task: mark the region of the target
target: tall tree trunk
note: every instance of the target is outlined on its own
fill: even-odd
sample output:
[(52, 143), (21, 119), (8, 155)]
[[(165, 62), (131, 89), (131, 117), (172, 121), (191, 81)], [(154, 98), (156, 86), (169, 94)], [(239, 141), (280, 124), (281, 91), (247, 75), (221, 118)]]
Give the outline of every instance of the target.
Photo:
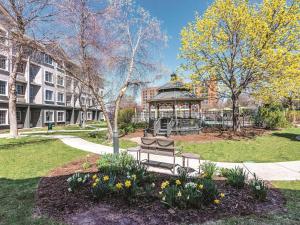
[(232, 94), (231, 98), (232, 102), (232, 128), (234, 132), (240, 131), (239, 114), (239, 113), (238, 96), (236, 94)]
[(13, 65), (13, 70), (9, 77), (8, 86), (9, 109), (8, 112), (10, 128), (10, 136), (14, 138), (18, 137), (18, 131), (16, 113), (16, 104), (17, 100), (16, 91), (16, 83), (17, 71), (21, 61), (21, 55), (20, 51), (17, 51), (15, 59), (15, 63)]
[(82, 122), (81, 126), (82, 124), (82, 128), (84, 128), (85, 130), (86, 126), (87, 112), (86, 108), (84, 111), (83, 109), (83, 115)]

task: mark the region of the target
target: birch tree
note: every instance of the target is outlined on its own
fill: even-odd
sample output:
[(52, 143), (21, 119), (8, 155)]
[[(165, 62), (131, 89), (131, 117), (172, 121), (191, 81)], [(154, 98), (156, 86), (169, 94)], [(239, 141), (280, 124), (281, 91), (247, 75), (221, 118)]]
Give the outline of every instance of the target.
[(9, 76), (8, 87), (9, 109), (8, 111), (10, 128), (10, 135), (17, 138), (18, 134), (16, 112), (16, 104), (17, 100), (16, 91), (16, 82), (18, 70), (23, 66), (23, 61), (25, 57), (29, 57), (35, 50), (39, 50), (43, 48), (39, 41), (41, 41), (41, 36), (36, 34), (40, 23), (48, 20), (53, 15), (53, 11), (49, 0), (1, 0), (1, 4), (7, 8), (10, 19), (5, 21), (9, 31), (7, 38), (10, 46), (14, 55), (12, 59), (10, 59), (12, 66), (11, 72)]
[(232, 108), (233, 114), (232, 119), (234, 132), (239, 129), (239, 108), (238, 101), (241, 94), (247, 91), (252, 92), (260, 85), (269, 81), (278, 76), (278, 72), (286, 76), (289, 69), (298, 69), (290, 64), (300, 63), (294, 60), (294, 56), (299, 55), (299, 40), (300, 28), (299, 23), (300, 13), (298, 0), (284, 1), (286, 0), (265, 0), (261, 3), (256, 5), (251, 4), (249, 0), (216, 0), (207, 10), (202, 17), (197, 15), (194, 21), (188, 24), (181, 32), (182, 39), (181, 56), (186, 61), (182, 67), (186, 70), (191, 71), (193, 80), (205, 81), (214, 76), (226, 95), (232, 102)]
[(147, 74), (160, 69), (159, 57), (159, 51), (167, 40), (167, 36), (161, 29), (160, 21), (152, 17), (148, 11), (140, 7), (137, 7), (133, 1), (116, 1), (113, 3), (118, 9), (118, 17), (114, 22), (112, 27), (116, 32), (118, 48), (113, 51), (112, 56), (113, 58), (111, 66), (115, 67), (115, 75), (120, 81), (120, 86), (117, 92), (114, 105), (113, 132), (114, 151), (116, 154), (119, 150), (118, 135), (118, 118), (120, 106), (120, 103), (126, 92), (132, 85), (140, 85), (146, 80)]

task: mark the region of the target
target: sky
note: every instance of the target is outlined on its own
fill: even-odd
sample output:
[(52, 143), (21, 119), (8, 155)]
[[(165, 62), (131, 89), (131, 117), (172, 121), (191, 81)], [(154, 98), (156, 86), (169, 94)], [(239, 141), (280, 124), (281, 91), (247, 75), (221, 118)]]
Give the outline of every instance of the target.
[[(208, 7), (212, 2), (212, 0), (136, 0), (137, 4), (145, 9), (150, 12), (150, 14), (158, 19), (162, 22), (162, 29), (167, 33), (169, 40), (166, 48), (162, 52), (162, 62), (167, 68), (171, 72), (175, 72), (181, 61), (177, 57), (179, 53), (180, 43), (180, 30), (190, 22), (194, 20), (196, 11), (201, 15), (205, 12)], [(163, 76), (163, 78), (157, 82), (159, 83), (163, 83), (169, 80), (169, 76)]]

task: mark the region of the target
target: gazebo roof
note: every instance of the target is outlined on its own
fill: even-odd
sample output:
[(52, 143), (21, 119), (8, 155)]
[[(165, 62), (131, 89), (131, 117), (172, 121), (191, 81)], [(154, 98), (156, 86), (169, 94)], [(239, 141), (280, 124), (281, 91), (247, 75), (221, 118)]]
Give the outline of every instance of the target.
[(178, 80), (176, 75), (172, 73), (171, 77), (171, 81), (158, 88), (158, 94), (154, 97), (148, 101), (149, 103), (162, 102), (173, 102), (177, 101), (190, 102), (199, 102), (205, 99), (201, 98), (190, 92), (185, 86), (183, 82), (179, 81)]

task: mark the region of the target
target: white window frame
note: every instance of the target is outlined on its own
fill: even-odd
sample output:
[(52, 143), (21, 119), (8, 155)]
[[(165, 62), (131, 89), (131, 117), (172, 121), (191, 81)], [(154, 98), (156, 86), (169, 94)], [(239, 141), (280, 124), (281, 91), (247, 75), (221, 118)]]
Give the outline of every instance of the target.
[(92, 120), (92, 112), (90, 111), (88, 112), (87, 113), (87, 118), (86, 119), (88, 120)]
[[(54, 115), (54, 110), (45, 110), (44, 113), (44, 122), (47, 123), (53, 123), (54, 122), (54, 118), (55, 114)], [(46, 117), (47, 112), (51, 112), (53, 116), (52, 115), (52, 120), (47, 121), (47, 115)]]
[[(57, 118), (57, 122), (65, 122), (65, 111), (57, 111), (56, 114)], [(63, 120), (59, 120), (59, 116), (58, 115), (59, 113), (63, 113)]]
[(0, 68), (2, 71), (8, 71), (8, 57), (4, 55), (3, 56), (1, 53), (0, 58), (5, 58), (5, 68)]
[[(65, 101), (65, 94), (62, 92), (57, 92), (57, 102), (60, 103), (64, 103)], [(61, 102), (58, 97), (60, 93), (61, 94), (63, 95), (63, 99)]]
[[(46, 83), (54, 84), (54, 74), (51, 72), (46, 70), (44, 73), (44, 79)], [(47, 73), (52, 74), (52, 81), (47, 81), (46, 79), (46, 75)]]
[(8, 82), (3, 80), (0, 80), (0, 81), (5, 83), (5, 94), (1, 94), (0, 92), (0, 96), (8, 96)]
[[(17, 122), (21, 122), (22, 120), (22, 115), (21, 111), (18, 110), (17, 112), (16, 110), (16, 114)], [(18, 113), (19, 115), (19, 120), (18, 117)]]
[[(54, 91), (52, 90), (46, 89), (45, 92), (44, 101), (48, 101), (53, 102), (54, 100)], [(47, 91), (51, 91), (52, 93), (52, 99), (50, 100), (45, 97), (47, 97), (46, 93)]]
[[(53, 58), (48, 54), (44, 53), (44, 63), (49, 65), (53, 65)], [(46, 57), (52, 58), (51, 59), (51, 63), (50, 63), (46, 61)]]
[(8, 32), (0, 28), (0, 34), (2, 31), (3, 35), (2, 37), (4, 38), (4, 42), (0, 42), (0, 44), (7, 46), (8, 44), (7, 33)]
[[(64, 82), (64, 77), (60, 75), (57, 75), (57, 85), (60, 86), (64, 87), (65, 81)], [(59, 78), (62, 78), (62, 82), (63, 80), (62, 84), (59, 84)]]
[[(24, 96), (26, 92), (25, 87), (25, 85), (23, 84), (18, 83), (17, 85), (16, 83), (16, 94), (19, 96)], [(24, 87), (23, 88), (24, 93), (22, 94), (18, 94), (17, 89), (18, 91), (18, 86)]]
[(5, 111), (6, 112), (5, 119), (5, 123), (4, 124), (0, 124), (0, 126), (5, 126), (9, 125), (8, 122), (8, 109), (6, 109), (0, 108), (0, 111)]

